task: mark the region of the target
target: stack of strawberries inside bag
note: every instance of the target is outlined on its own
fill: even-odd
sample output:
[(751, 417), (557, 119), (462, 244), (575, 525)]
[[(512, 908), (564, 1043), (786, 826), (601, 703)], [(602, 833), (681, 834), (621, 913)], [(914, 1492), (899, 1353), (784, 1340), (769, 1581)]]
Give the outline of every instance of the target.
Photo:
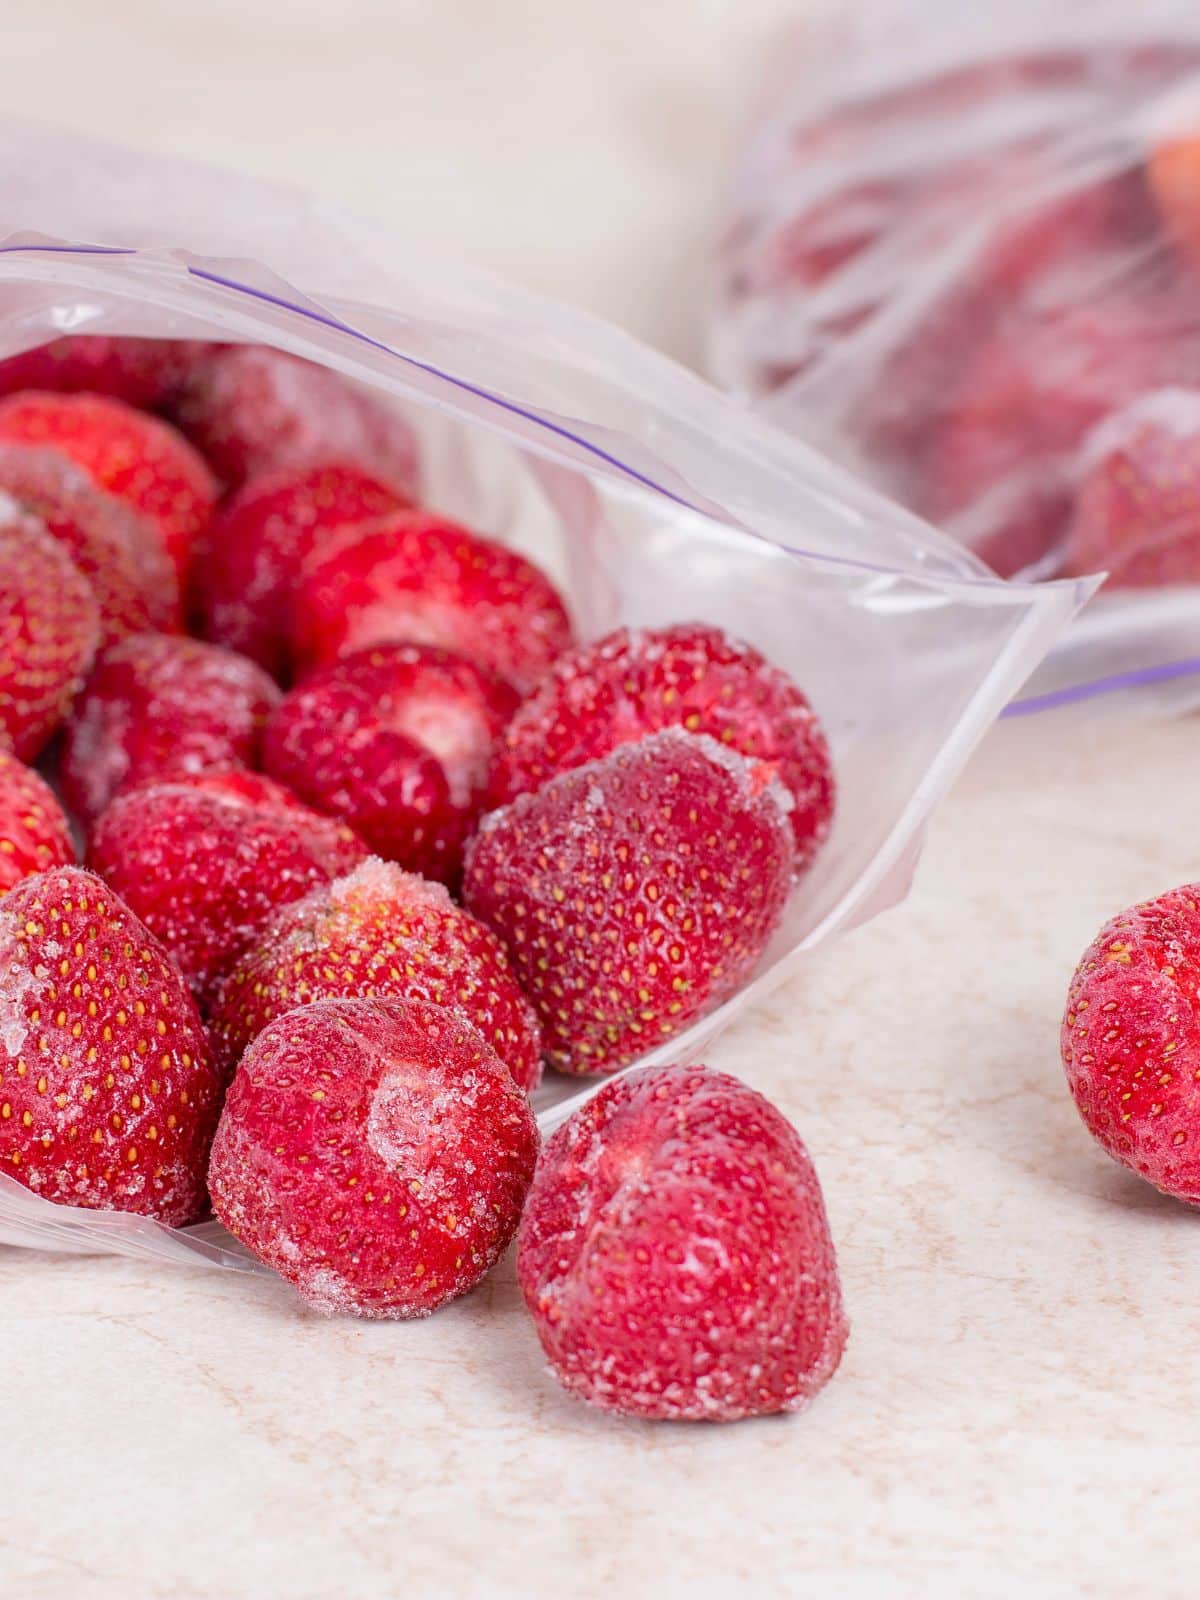
[(801, 690), (754, 649), (697, 620), (580, 643), (555, 583), (516, 551), (423, 507), (414, 431), (383, 398), (277, 349), (91, 336), (56, 341), (0, 364), (0, 1175), (49, 1203), (141, 1213), (175, 1227), (215, 1215), (317, 1310), (377, 1317), (423, 1316), (475, 1286), (519, 1232), (519, 1281), (551, 1364), (567, 1388), (593, 1403), (646, 1416), (722, 1419), (800, 1407), (837, 1367), (846, 1332), (822, 1197), (803, 1145), (777, 1110), (737, 1080), (699, 1066), (645, 1069), (615, 1077), (542, 1150), (529, 1098), (543, 1071), (607, 1076), (663, 1045), (746, 983), (831, 826), (835, 790), (825, 734)]

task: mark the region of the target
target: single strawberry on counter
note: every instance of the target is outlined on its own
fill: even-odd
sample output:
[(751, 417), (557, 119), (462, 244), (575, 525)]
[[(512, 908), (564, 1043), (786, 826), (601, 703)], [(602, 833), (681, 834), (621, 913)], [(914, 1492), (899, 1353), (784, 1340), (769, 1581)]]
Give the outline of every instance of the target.
[(526, 1097), (481, 1035), (451, 1012), (417, 1002), (326, 1000), (289, 1012), (261, 1033), (243, 1057), (228, 1093), (212, 1154), (208, 1182), (216, 1214), (248, 1249), (287, 1279), (316, 1311), (377, 1318), (409, 1318), (425, 1315), (476, 1285), (514, 1237), (536, 1160), (539, 1134)]
[(63, 866), (26, 879), (0, 899), (0, 1170), (48, 1200), (84, 1207), (138, 1212), (176, 1226), (192, 1221), (205, 1209), (205, 1163), (220, 1107), (221, 1080), (187, 985), (156, 940), (99, 878), (79, 868)]
[(0, 893), (6, 892), (23, 879), (53, 867), (75, 863), (76, 855), (68, 821), (49, 785), (34, 771), (6, 752), (0, 750)]

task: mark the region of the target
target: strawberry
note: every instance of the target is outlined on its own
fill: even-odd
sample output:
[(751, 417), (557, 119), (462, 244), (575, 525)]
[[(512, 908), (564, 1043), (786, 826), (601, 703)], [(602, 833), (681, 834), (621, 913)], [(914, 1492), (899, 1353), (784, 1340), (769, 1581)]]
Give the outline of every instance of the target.
[(0, 1168), (46, 1199), (91, 1208), (133, 1211), (179, 1226), (203, 1211), (205, 1161), (219, 1111), (221, 1086), (196, 1009), (181, 977), (155, 939), (98, 877), (65, 865), (24, 880), (0, 899)]
[(571, 641), (570, 624), (563, 603), (547, 577), (514, 551), (438, 516), (414, 509), (341, 530), (322, 540), (302, 566), (293, 600), (293, 655), (298, 668), (313, 668), (358, 649), (381, 643), (422, 643), (456, 651), (527, 692)]
[(511, 1241), (534, 1169), (539, 1135), (527, 1099), (481, 1036), (450, 1011), (413, 1001), (327, 1000), (292, 1011), (271, 1024), (248, 1049), (232, 1081), (213, 1149), (208, 1182), (218, 1217), (252, 1252), (286, 1278), (315, 1310), (380, 1318), (423, 1316), (477, 1284)]
[(329, 998), (415, 999), (453, 1008), (486, 1038), (523, 1090), (532, 1090), (540, 1078), (540, 1035), (535, 1015), (518, 986), (503, 946), (493, 933), (452, 902), (445, 888), (375, 859), (279, 910), (231, 969), (208, 1019), (218, 1056), (232, 1066), (266, 1025), (298, 1006)]
[(1164, 390), (1151, 393), (1106, 421), (1089, 442), (1068, 541), (1067, 570), (1082, 573), (1108, 569), (1110, 586), (1140, 587), (1200, 581), (1200, 391)]
[(57, 450), (0, 444), (0, 490), (30, 515), (40, 518), (49, 533), (61, 543), (92, 588), (101, 612), (102, 644), (110, 644), (133, 632), (179, 630), (182, 622), (178, 584), (174, 568), (154, 527), (124, 502), (97, 488), (87, 474)]
[(220, 478), (233, 487), (264, 474), (285, 471), (297, 472), (332, 461), (356, 465), (405, 491), (414, 489), (418, 475), (415, 439), (406, 421), (379, 397), (356, 388), (332, 370), (268, 346), (242, 345), (215, 350), (207, 359), (195, 363), (173, 412), (181, 429), (205, 455)]
[(38, 774), (5, 752), (0, 751), (0, 893), (5, 893), (22, 879), (56, 866), (74, 863), (76, 856), (68, 821), (51, 789)]
[(170, 425), (113, 399), (93, 394), (56, 395), (33, 391), (0, 399), (0, 441), (52, 447), (78, 464), (96, 483), (146, 517), (156, 528), (175, 568), (180, 591), (185, 593), (193, 545), (210, 518), (216, 501), (216, 484), (203, 460)]
[(169, 783), (142, 787), (116, 798), (99, 819), (89, 844), (88, 862), (162, 943), (189, 982), (203, 1011), (208, 1005), (224, 972), (251, 942), (275, 909), (349, 870), (366, 856), (365, 848), (344, 825), (291, 805), (257, 804), (227, 794)]
[(117, 794), (152, 780), (256, 764), (263, 726), (280, 693), (270, 678), (246, 658), (195, 640), (156, 634), (133, 635), (103, 653), (67, 727), (61, 762), (62, 788), (69, 808), (89, 826)]
[(519, 1233), (518, 1278), (552, 1371), (571, 1394), (601, 1409), (652, 1419), (723, 1421), (803, 1408), (825, 1384), (839, 1365), (847, 1337), (836, 1261), (817, 1173), (796, 1131), (769, 1101), (734, 1078), (698, 1065), (638, 1070), (604, 1086), (551, 1137), (541, 1156)]
[(467, 908), (500, 935), (508, 947), (518, 979), (540, 1017), (547, 1057), (562, 1070), (591, 1074), (611, 1071), (661, 1044), (738, 989), (755, 967), (783, 912), (792, 880), (793, 850), (789, 796), (764, 765), (755, 764), (708, 738), (670, 728), (557, 777), (484, 819), (466, 854), (463, 893)]
[(95, 654), (100, 634), (99, 610), (90, 585), (74, 565), (65, 549), (47, 533), (43, 524), (0, 496), (0, 747), (9, 749), (25, 762), (35, 759), (69, 710)]
[[(174, 773), (169, 780), (171, 784), (218, 795), (227, 800), (251, 807), (264, 806), (274, 809), (296, 810), (310, 819), (314, 814), (312, 808), (308, 806), (291, 790), (258, 772), (242, 767), (227, 767), (208, 770), (196, 773)], [(151, 777), (146, 786), (152, 786), (161, 781)], [(126, 792), (139, 792), (134, 788)]]
[(1061, 1052), (1070, 1090), (1087, 1129), (1107, 1153), (1170, 1196), (1200, 1206), (1200, 911), (1200, 884), (1180, 887), (1122, 912), (1103, 927), (1083, 955), (1071, 981), (1061, 1033)]
[(564, 654), (510, 722), (497, 748), (489, 782), (489, 803), (496, 807), (538, 787), (555, 774), (607, 755), (618, 746), (672, 726), (709, 735), (739, 753), (770, 765), (793, 798), (792, 822), (800, 868), (807, 866), (829, 832), (834, 802), (834, 783), (827, 741), (809, 702), (789, 677), (752, 648), (707, 625), (687, 623), (653, 630), (619, 629), (597, 643)]
[(153, 409), (167, 402), (177, 389), (187, 369), (205, 347), (193, 342), (117, 336), (78, 335), (66, 336), (0, 361), (0, 395), (33, 390), (69, 393), (87, 391), (121, 400), (132, 406)]
[(350, 654), (308, 677), (285, 697), (272, 716), (264, 738), (263, 765), (270, 776), (288, 785), (314, 808), (343, 817), (378, 854), (445, 882), (457, 882), (464, 843), (480, 810), (493, 744), (518, 701), (508, 685), (464, 658), (443, 650), (415, 645), (384, 645)]
[(274, 473), (251, 481), (229, 499), (213, 519), (205, 541), (205, 562), (197, 577), (206, 638), (249, 656), (277, 677), (283, 676), (287, 665), (289, 596), (299, 565), (323, 534), (342, 525), (370, 520), (407, 503), (403, 494), (352, 465), (334, 464)]

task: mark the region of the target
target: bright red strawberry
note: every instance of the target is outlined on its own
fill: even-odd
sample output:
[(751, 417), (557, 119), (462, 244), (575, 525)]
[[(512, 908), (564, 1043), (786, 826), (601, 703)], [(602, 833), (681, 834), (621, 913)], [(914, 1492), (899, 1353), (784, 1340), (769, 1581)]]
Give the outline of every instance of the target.
[(262, 1032), (243, 1057), (230, 1088), (212, 1154), (208, 1181), (215, 1210), (230, 1231), (321, 1311), (390, 1319), (425, 1315), (477, 1284), (514, 1236), (537, 1156), (538, 1134), (527, 1099), (482, 1037), (452, 1012), (417, 1002), (328, 1000), (290, 1012)]
[(1070, 1089), (1086, 1127), (1107, 1153), (1169, 1195), (1200, 1207), (1200, 884), (1190, 884), (1129, 908), (1105, 925), (1083, 955), (1071, 982), (1061, 1034), (1062, 1057)]
[(789, 677), (754, 649), (705, 624), (686, 623), (653, 630), (619, 629), (597, 643), (565, 653), (509, 723), (497, 749), (489, 785), (489, 803), (496, 807), (541, 786), (549, 777), (607, 755), (618, 746), (671, 726), (706, 734), (739, 753), (770, 765), (793, 798), (792, 822), (801, 868), (808, 865), (829, 832), (834, 803), (834, 782), (827, 741), (809, 702)]
[(57, 450), (0, 444), (0, 492), (43, 522), (48, 532), (63, 545), (77, 568), (90, 583), (100, 609), (104, 645), (137, 631), (176, 631), (183, 625), (176, 572), (153, 525), (116, 497), (98, 489), (85, 472)]
[(278, 911), (232, 968), (210, 1015), (210, 1029), (219, 1057), (231, 1067), (265, 1026), (295, 1007), (330, 998), (415, 999), (454, 1009), (486, 1038), (523, 1090), (532, 1090), (540, 1078), (540, 1033), (534, 1013), (519, 989), (503, 946), (493, 933), (452, 902), (445, 888), (373, 859), (333, 883)]
[(456, 883), (461, 867), (462, 849), (480, 810), (493, 745), (518, 702), (508, 685), (466, 659), (443, 650), (415, 645), (385, 645), (351, 654), (308, 677), (285, 697), (267, 725), (262, 760), (268, 774), (290, 787), (315, 809), (343, 817), (378, 854), (444, 882)]
[(113, 399), (91, 394), (58, 395), (28, 391), (0, 401), (0, 441), (53, 447), (78, 464), (100, 486), (152, 521), (175, 568), (180, 590), (185, 592), (193, 547), (210, 518), (216, 502), (216, 484), (203, 460), (170, 425)]
[(221, 1082), (192, 998), (176, 969), (155, 939), (98, 878), (76, 867), (59, 867), (19, 883), (0, 903), (0, 1169), (49, 1200), (90, 1208), (134, 1211), (178, 1226), (195, 1218), (205, 1207), (205, 1161), (220, 1107)]
[(99, 610), (93, 592), (62, 546), (47, 533), (43, 524), (0, 497), (0, 748), (8, 748), (26, 763), (35, 759), (68, 712), (93, 660), (100, 635)]
[(1071, 525), (1066, 560), (1067, 570), (1079, 573), (1108, 570), (1110, 586), (1144, 587), (1200, 581), (1200, 391), (1164, 390), (1151, 393), (1105, 423), (1088, 443), (1087, 459)]
[(750, 976), (781, 917), (792, 881), (794, 840), (789, 820), (790, 798), (769, 771), (708, 738), (672, 729), (621, 747), (605, 758), (567, 772), (484, 819), (466, 854), (463, 894), (466, 906), (506, 942), (519, 982), (539, 1015), (548, 1059), (564, 1070), (592, 1074), (610, 1071), (657, 1047), (733, 993)]
[(22, 879), (53, 867), (74, 863), (76, 855), (68, 821), (51, 789), (38, 774), (7, 753), (0, 750), (0, 893), (5, 893)]
[(369, 524), (344, 529), (322, 541), (303, 566), (293, 600), (293, 652), (298, 668), (313, 668), (357, 649), (381, 643), (421, 643), (457, 651), (527, 692), (571, 641), (571, 628), (563, 602), (546, 576), (516, 552), (438, 516), (420, 511), (403, 511)]
[(0, 395), (31, 389), (66, 393), (86, 391), (115, 398), (134, 406), (153, 409), (167, 402), (176, 391), (186, 371), (206, 347), (187, 341), (96, 335), (75, 335), (60, 338), (0, 361)]
[(276, 909), (345, 873), (366, 857), (365, 846), (342, 824), (292, 806), (256, 805), (222, 794), (169, 783), (142, 787), (116, 798), (97, 822), (89, 844), (88, 862), (163, 944), (193, 988), (202, 1011), (209, 1005), (225, 972), (256, 937)]
[(280, 694), (273, 681), (252, 662), (218, 647), (190, 639), (158, 634), (133, 635), (103, 653), (68, 724), (61, 762), (62, 789), (69, 808), (89, 826), (117, 794), (150, 781), (256, 764), (263, 727)]
[[(267, 807), (273, 809), (296, 810), (308, 818), (314, 815), (312, 808), (308, 806), (291, 790), (258, 772), (241, 767), (211, 769), (197, 773), (180, 773), (171, 775), (170, 783), (210, 793), (247, 807)], [(152, 778), (148, 782), (152, 786), (159, 781)]]
[(251, 480), (225, 504), (211, 522), (205, 541), (205, 560), (197, 577), (206, 638), (249, 656), (278, 678), (287, 668), (290, 593), (300, 564), (327, 531), (371, 519), (406, 505), (406, 496), (352, 465), (334, 464), (275, 473)]
[(769, 1101), (736, 1079), (698, 1065), (639, 1070), (608, 1084), (552, 1136), (540, 1159), (519, 1233), (518, 1277), (532, 1318), (555, 1375), (571, 1394), (604, 1410), (663, 1420), (727, 1421), (803, 1408), (834, 1374), (848, 1338), (835, 1255), (817, 1173), (796, 1131)]
[(174, 412), (180, 427), (207, 458), (219, 476), (234, 488), (262, 474), (301, 470), (332, 461), (354, 464), (403, 490), (413, 490), (418, 478), (416, 442), (407, 422), (382, 399), (352, 386), (338, 373), (270, 346), (243, 345), (224, 348), (195, 364)]

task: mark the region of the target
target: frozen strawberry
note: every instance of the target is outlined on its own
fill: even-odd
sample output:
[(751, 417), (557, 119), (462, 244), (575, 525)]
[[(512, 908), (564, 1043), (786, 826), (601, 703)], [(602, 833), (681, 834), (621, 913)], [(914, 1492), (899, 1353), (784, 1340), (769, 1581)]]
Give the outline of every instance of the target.
[(23, 762), (35, 759), (69, 710), (92, 662), (100, 635), (99, 608), (89, 585), (63, 547), (48, 535), (43, 524), (0, 496), (0, 748), (8, 748)]
[(76, 857), (68, 821), (51, 789), (38, 774), (7, 753), (0, 750), (0, 893), (5, 893), (22, 879), (53, 867), (73, 863)]
[(607, 755), (618, 746), (672, 726), (708, 735), (737, 752), (771, 766), (794, 800), (792, 819), (800, 867), (807, 866), (828, 833), (834, 805), (834, 783), (827, 741), (809, 702), (790, 678), (753, 648), (708, 625), (687, 623), (653, 630), (620, 629), (598, 642), (563, 655), (509, 724), (496, 751), (489, 787), (490, 805), (498, 806), (541, 786), (550, 776)]
[(142, 924), (96, 876), (66, 865), (26, 879), (0, 901), (0, 1169), (48, 1200), (85, 1207), (139, 1212), (176, 1226), (194, 1219), (205, 1207), (205, 1162), (220, 1106), (221, 1084), (194, 1003), (176, 968)]
[(55, 448), (78, 464), (98, 485), (146, 517), (156, 527), (175, 568), (180, 589), (185, 592), (193, 545), (211, 516), (216, 500), (216, 484), (203, 460), (170, 425), (113, 399), (91, 394), (57, 395), (30, 391), (0, 400), (0, 441)]
[(98, 820), (89, 844), (88, 862), (158, 938), (191, 985), (202, 1010), (208, 1006), (226, 969), (241, 955), (276, 909), (345, 873), (365, 858), (366, 850), (345, 825), (289, 805), (258, 804), (192, 786), (167, 784), (145, 786), (116, 798)]
[(790, 1124), (769, 1101), (734, 1078), (697, 1065), (634, 1071), (607, 1085), (550, 1138), (539, 1162), (519, 1234), (518, 1277), (552, 1371), (570, 1393), (599, 1408), (650, 1419), (722, 1421), (802, 1409), (834, 1375), (847, 1339), (837, 1267), (819, 1181), (805, 1147)]
[(177, 389), (189, 365), (195, 361), (204, 347), (191, 342), (131, 337), (80, 335), (63, 337), (0, 361), (0, 395), (32, 390), (68, 393), (88, 391), (120, 400), (137, 407), (153, 409), (167, 402)]
[(466, 854), (463, 893), (466, 906), (506, 941), (519, 982), (539, 1015), (547, 1057), (562, 1070), (591, 1074), (611, 1071), (662, 1044), (739, 988), (756, 966), (782, 914), (792, 880), (794, 840), (789, 818), (791, 799), (766, 765), (754, 763), (709, 738), (670, 728), (561, 775), (484, 819)]
[(424, 1316), (477, 1284), (514, 1236), (536, 1161), (539, 1135), (528, 1101), (481, 1035), (450, 1012), (418, 1002), (328, 1000), (290, 1012), (262, 1032), (243, 1057), (230, 1088), (212, 1154), (208, 1186), (219, 1218), (252, 1252), (286, 1278), (316, 1310), (378, 1318)]
[(1152, 586), (1200, 581), (1200, 391), (1164, 390), (1149, 394), (1106, 422), (1089, 442), (1065, 559), (1068, 570), (1077, 573), (1108, 570), (1110, 586)]
[(275, 473), (251, 480), (222, 507), (211, 523), (205, 541), (205, 557), (197, 579), (206, 638), (249, 656), (278, 678), (284, 675), (287, 667), (290, 592), (301, 562), (328, 530), (373, 519), (406, 504), (405, 495), (352, 465), (333, 464)]
[(1186, 885), (1126, 910), (1105, 925), (1084, 954), (1071, 981), (1061, 1033), (1062, 1056), (1071, 1093), (1087, 1128), (1108, 1154), (1168, 1194), (1197, 1206), (1200, 1200), (1200, 885)]
[(154, 526), (121, 500), (97, 488), (85, 472), (57, 450), (0, 444), (0, 492), (43, 523), (50, 534), (64, 546), (77, 568), (89, 582), (99, 606), (104, 645), (135, 632), (179, 630), (182, 619), (176, 571)]
[(415, 488), (418, 475), (416, 443), (408, 424), (385, 401), (352, 386), (336, 372), (269, 346), (244, 345), (228, 347), (195, 364), (174, 411), (179, 425), (226, 483), (234, 487), (260, 475), (282, 471), (301, 471), (330, 461), (351, 463), (406, 491)]
[[(258, 772), (243, 767), (214, 768), (198, 773), (178, 773), (171, 776), (169, 783), (212, 794), (247, 807), (265, 806), (274, 809), (297, 810), (309, 818), (315, 813), (293, 791)], [(153, 787), (159, 780), (151, 778), (147, 783)]]
[(69, 808), (89, 826), (117, 794), (153, 780), (256, 765), (264, 725), (280, 694), (272, 680), (250, 661), (218, 647), (190, 639), (156, 634), (133, 635), (103, 653), (68, 724), (61, 762), (62, 789)]
[(403, 511), (369, 524), (344, 529), (321, 541), (302, 568), (293, 601), (293, 653), (298, 668), (313, 668), (352, 651), (381, 643), (421, 643), (457, 651), (527, 692), (572, 640), (565, 606), (547, 577), (514, 551), (440, 517), (419, 511)]
[(505, 949), (493, 933), (452, 902), (445, 888), (373, 859), (331, 884), (278, 911), (231, 969), (208, 1020), (219, 1058), (232, 1066), (265, 1026), (295, 1007), (330, 998), (416, 999), (453, 1009), (480, 1031), (524, 1090), (535, 1088), (540, 1076), (540, 1034), (534, 1012), (519, 989)]
[(441, 881), (456, 883), (461, 867), (462, 849), (480, 811), (493, 745), (518, 702), (508, 685), (463, 657), (439, 649), (415, 645), (384, 645), (351, 654), (312, 674), (286, 696), (270, 720), (264, 741), (263, 764), (269, 775), (289, 786), (315, 809), (343, 817), (378, 854)]

